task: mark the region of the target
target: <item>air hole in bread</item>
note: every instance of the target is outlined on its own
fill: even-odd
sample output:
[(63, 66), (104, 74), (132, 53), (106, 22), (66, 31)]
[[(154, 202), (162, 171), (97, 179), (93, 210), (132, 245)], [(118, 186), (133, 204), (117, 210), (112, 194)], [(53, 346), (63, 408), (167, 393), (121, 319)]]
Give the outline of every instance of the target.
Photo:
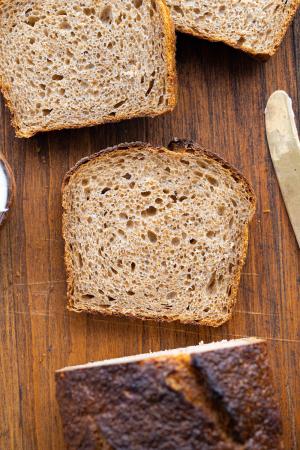
[(151, 195), (151, 191), (145, 191), (141, 192), (141, 195), (144, 197), (149, 197), (147, 196)]
[(180, 159), (180, 162), (185, 165), (189, 165), (190, 164), (189, 161), (188, 161), (184, 159)]
[(151, 206), (141, 212), (142, 217), (148, 217), (155, 216), (157, 212), (157, 209), (153, 206)]
[(95, 9), (93, 8), (84, 8), (83, 10), (84, 14), (88, 16), (95, 15)]
[(237, 40), (237, 45), (242, 45), (246, 42), (246, 38), (242, 36)]
[(134, 272), (136, 267), (136, 265), (133, 261), (131, 264), (131, 272)]
[(134, 6), (138, 9), (142, 6), (143, 2), (143, 0), (134, 0)]
[(209, 238), (211, 238), (215, 236), (215, 232), (211, 231), (207, 231), (206, 236)]
[(112, 7), (109, 5), (102, 10), (100, 17), (101, 21), (108, 24), (112, 22), (113, 16), (112, 11)]
[(111, 188), (107, 187), (105, 187), (101, 192), (102, 195), (106, 194), (107, 192), (111, 190)]
[(27, 19), (26, 23), (31, 26), (34, 27), (36, 23), (40, 20), (40, 18), (35, 16), (31, 16)]
[(63, 75), (55, 74), (52, 76), (53, 81), (54, 80), (58, 80), (59, 81), (63, 79), (65, 77)]
[(176, 13), (181, 15), (184, 16), (184, 12), (183, 12), (182, 8), (178, 7), (180, 6), (175, 5), (174, 4), (173, 9)]
[(127, 295), (131, 296), (135, 295), (135, 292), (131, 290), (129, 290), (128, 292), (127, 290)]
[(71, 26), (67, 20), (63, 20), (60, 24), (59, 28), (65, 30), (71, 29)]
[(176, 246), (180, 244), (180, 239), (177, 237), (173, 238), (171, 241), (172, 245), (175, 245)]
[(43, 116), (47, 116), (51, 114), (52, 110), (53, 109), (44, 109), (42, 110)]
[(206, 178), (211, 185), (214, 186), (218, 186), (218, 184), (219, 184), (217, 179), (209, 175), (206, 175)]
[(157, 241), (157, 237), (156, 233), (155, 233), (152, 231), (148, 230), (147, 234), (148, 238), (151, 243), (156, 243)]
[(205, 162), (201, 161), (196, 161), (197, 164), (203, 169), (207, 169), (208, 167), (208, 166)]
[(127, 101), (127, 99), (126, 99), (124, 100), (123, 100), (119, 102), (114, 105), (114, 108), (118, 108), (125, 104)]
[(217, 210), (219, 216), (223, 216), (225, 212), (225, 207), (222, 205), (218, 207)]
[(59, 10), (57, 13), (57, 15), (61, 15), (66, 16), (67, 14), (68, 13), (64, 10)]
[(155, 79), (154, 81), (154, 79), (151, 79), (149, 83), (149, 86), (147, 90), (145, 95), (146, 97), (149, 96), (149, 95), (151, 92), (154, 86)]
[(83, 294), (82, 297), (83, 300), (90, 300), (96, 297), (94, 296), (96, 295), (90, 294)]
[(131, 179), (132, 175), (128, 173), (126, 173), (126, 174), (122, 176), (124, 178), (128, 180)]
[(189, 244), (195, 245), (197, 242), (197, 240), (193, 238), (192, 239), (191, 238), (189, 242), (191, 243)]
[(155, 203), (160, 204), (164, 203), (162, 202), (164, 201), (160, 198), (156, 198)]
[(211, 276), (210, 280), (207, 286), (207, 290), (210, 292), (214, 291), (216, 287), (216, 272), (214, 272)]
[(126, 226), (129, 228), (133, 228), (134, 224), (135, 223), (131, 220), (129, 220), (128, 222), (127, 220)]

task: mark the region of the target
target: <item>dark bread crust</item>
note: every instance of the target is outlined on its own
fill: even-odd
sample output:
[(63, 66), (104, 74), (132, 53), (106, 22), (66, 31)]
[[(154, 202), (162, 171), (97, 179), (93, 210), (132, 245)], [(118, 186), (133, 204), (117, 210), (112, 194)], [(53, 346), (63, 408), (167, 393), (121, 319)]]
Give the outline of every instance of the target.
[(263, 341), (251, 344), (190, 355), (181, 354), (149, 359), (143, 361), (62, 371), (56, 373), (57, 397), (61, 413), (66, 444), (69, 450), (81, 449), (150, 450), (180, 450), (208, 449), (215, 450), (274, 450), (282, 448), (281, 439), (282, 430), (279, 411), (275, 400), (270, 370), (267, 360), (266, 345)]
[[(76, 129), (86, 127), (90, 127), (103, 124), (120, 122), (125, 120), (142, 117), (154, 117), (173, 111), (177, 102), (177, 93), (178, 89), (177, 82), (176, 63), (175, 59), (176, 47), (176, 37), (174, 24), (168, 7), (166, 4), (166, 0), (154, 0), (161, 14), (161, 18), (165, 31), (165, 44), (166, 52), (165, 56), (167, 67), (167, 74), (166, 91), (169, 96), (169, 102), (164, 110), (156, 112), (150, 112), (146, 110), (135, 114), (127, 115), (120, 115), (116, 117), (108, 116), (103, 117), (103, 120), (90, 120), (77, 125), (71, 125), (59, 126), (51, 125), (37, 130), (35, 129), (22, 130), (18, 116), (18, 112), (14, 110), (14, 107), (10, 97), (11, 85), (3, 82), (3, 75), (0, 74), (0, 89), (2, 92), (6, 105), (10, 111), (11, 115), (11, 122), (16, 131), (16, 136), (20, 138), (29, 138), (38, 133), (66, 129)], [(7, 2), (9, 0), (0, 0), (0, 9), (2, 4)]]
[(210, 37), (205, 33), (197, 32), (196, 28), (185, 27), (180, 25), (176, 26), (176, 30), (185, 34), (189, 34), (200, 39), (203, 39), (212, 42), (221, 42), (231, 47), (244, 52), (248, 54), (254, 58), (261, 61), (266, 61), (275, 54), (278, 48), (282, 42), (284, 38), (288, 28), (290, 24), (293, 20), (297, 12), (298, 8), (300, 4), (299, 0), (293, 0), (290, 6), (290, 10), (289, 14), (284, 22), (275, 42), (274, 46), (268, 49), (267, 51), (259, 53), (255, 52), (252, 48), (244, 45), (240, 45), (236, 44), (236, 42), (229, 39), (223, 39), (223, 37)]
[(0, 212), (0, 225), (6, 220), (9, 214), (15, 197), (16, 189), (16, 185), (14, 175), (11, 168), (3, 154), (0, 151), (0, 163), (2, 166), (4, 170), (8, 184), (8, 194), (7, 207), (6, 205), (7, 210), (8, 211)]
[[(191, 152), (203, 156), (203, 155), (220, 163), (224, 169), (226, 169), (235, 180), (243, 184), (251, 203), (250, 221), (254, 214), (256, 206), (256, 200), (254, 192), (251, 186), (245, 177), (236, 169), (217, 155), (207, 150), (200, 145), (188, 140), (173, 139), (166, 149), (179, 153)], [(94, 314), (100, 314), (105, 316), (124, 317), (131, 319), (153, 320), (157, 322), (170, 322), (179, 321), (166, 316), (159, 318), (157, 317), (149, 318), (137, 313), (134, 314), (129, 312), (125, 315), (107, 310), (99, 312), (85, 307), (82, 311), (74, 307), (71, 297), (71, 293), (74, 283), (71, 259), (67, 252), (65, 252), (65, 264), (67, 276), (68, 292), (68, 298), (69, 300), (68, 309), (77, 313), (86, 312)], [(236, 300), (242, 269), (247, 255), (248, 241), (248, 225), (245, 226), (243, 241), (243, 250), (241, 258), (235, 270), (234, 279), (228, 303), (229, 312), (221, 321), (217, 319), (213, 320), (210, 319), (201, 321), (201, 325), (204, 325), (216, 327), (221, 325), (231, 318), (232, 314), (232, 310)], [(70, 179), (75, 172), (83, 165), (97, 158), (112, 152), (138, 148), (160, 149), (163, 147), (154, 147), (147, 143), (139, 142), (123, 143), (100, 151), (82, 159), (72, 168), (68, 171), (64, 178), (62, 186), (62, 194)], [(199, 321), (187, 320), (178, 320), (183, 323), (199, 325)], [(63, 237), (66, 233), (65, 221), (63, 218)]]
[[(205, 149), (201, 146), (190, 141), (174, 139), (169, 145), (167, 149), (179, 153), (190, 152), (213, 159), (222, 165), (225, 169), (229, 171), (231, 176), (236, 180), (244, 185), (252, 205), (250, 216), (254, 214), (256, 202), (255, 195), (251, 186), (244, 176), (237, 170), (217, 155)], [(239, 264), (236, 268), (234, 279), (230, 296), (228, 300), (229, 312), (228, 316), (224, 316), (224, 320), (202, 320), (200, 325), (219, 326), (230, 318), (232, 314), (232, 309), (236, 299), (241, 273), (242, 267), (246, 258), (248, 242), (248, 226), (245, 226), (243, 248), (243, 253)], [(154, 147), (149, 144), (141, 142), (136, 142), (132, 143), (125, 143), (102, 150), (90, 156), (81, 159), (66, 175), (63, 182), (62, 192), (68, 183), (71, 176), (77, 171), (80, 166), (108, 153), (112, 152), (138, 148), (161, 149), (161, 147)], [(68, 308), (73, 311), (78, 312), (87, 312), (95, 314), (100, 312), (86, 308), (82, 311), (74, 307), (70, 295), (74, 282), (70, 256), (65, 251), (65, 262), (67, 274), (69, 304)], [(126, 318), (138, 318), (144, 320), (151, 320), (168, 322), (172, 322), (175, 320), (167, 317), (157, 318), (147, 318), (140, 314), (127, 313)], [(101, 312), (102, 315), (120, 317), (124, 317), (124, 315), (109, 311)], [(199, 325), (199, 321), (188, 320), (188, 321), (181, 320), (182, 323), (186, 323)], [(63, 220), (63, 235), (65, 235), (65, 224)]]

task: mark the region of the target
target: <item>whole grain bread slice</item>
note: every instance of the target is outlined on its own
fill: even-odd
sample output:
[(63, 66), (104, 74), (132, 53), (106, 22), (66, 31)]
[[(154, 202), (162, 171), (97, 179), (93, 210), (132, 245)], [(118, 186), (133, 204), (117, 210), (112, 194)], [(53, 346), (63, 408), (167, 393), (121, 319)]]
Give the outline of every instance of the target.
[(255, 209), (255, 197), (251, 187), (242, 175), (216, 155), (191, 142), (185, 141), (173, 141), (168, 148), (156, 147), (142, 143), (123, 144), (100, 152), (82, 160), (66, 175), (63, 186), (63, 234), (65, 241), (65, 259), (67, 272), (69, 309), (78, 312), (97, 312), (107, 315), (118, 315), (145, 319), (174, 321), (219, 326), (230, 318), (237, 294), (241, 271), (247, 252), (248, 226)]
[(282, 430), (280, 414), (273, 386), (272, 374), (269, 367), (266, 342), (255, 338), (238, 339), (131, 357), (114, 359), (61, 369), (56, 374), (57, 398), (59, 405), (67, 448), (73, 450), (80, 448), (147, 450), (179, 449), (192, 450), (196, 449), (229, 450), (255, 449), (274, 450), (282, 449)]
[(165, 0), (114, 0), (110, 1), (76, 0), (26, 0), (21, 2), (16, 0), (0, 0), (0, 86), (13, 117), (13, 124), (19, 137), (29, 137), (38, 132), (66, 128), (75, 128), (123, 120), (141, 116), (155, 116), (172, 110), (176, 102), (175, 39), (174, 27)]
[(285, 35), (289, 25), (296, 13), (300, 0), (244, 0), (240, 1), (232, 0), (212, 0), (208, 1), (200, 0), (191, 1), (187, 0), (166, 0), (171, 10), (177, 30), (204, 39), (212, 41), (221, 41), (233, 47), (241, 50), (261, 59), (267, 59), (275, 53)]

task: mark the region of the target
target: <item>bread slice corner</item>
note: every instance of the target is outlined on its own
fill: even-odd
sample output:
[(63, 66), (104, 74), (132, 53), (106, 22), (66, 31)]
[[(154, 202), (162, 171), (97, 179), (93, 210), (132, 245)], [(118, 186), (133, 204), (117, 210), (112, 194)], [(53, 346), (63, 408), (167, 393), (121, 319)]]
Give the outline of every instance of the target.
[(248, 225), (255, 211), (255, 195), (247, 180), (236, 170), (216, 155), (189, 141), (175, 140), (166, 148), (138, 142), (109, 148), (82, 160), (66, 175), (63, 185), (63, 234), (65, 241), (65, 256), (68, 284), (68, 308), (76, 312), (88, 312), (160, 321), (180, 321), (184, 323), (219, 326), (231, 317), (236, 298), (242, 267), (247, 253)]
[(289, 26), (295, 15), (300, 4), (298, 0), (250, 0), (239, 2), (213, 0), (206, 2), (202, 0), (190, 1), (167, 0), (177, 30), (204, 39), (215, 42), (221, 41), (232, 47), (243, 51), (256, 58), (264, 61), (275, 54), (285, 35)]

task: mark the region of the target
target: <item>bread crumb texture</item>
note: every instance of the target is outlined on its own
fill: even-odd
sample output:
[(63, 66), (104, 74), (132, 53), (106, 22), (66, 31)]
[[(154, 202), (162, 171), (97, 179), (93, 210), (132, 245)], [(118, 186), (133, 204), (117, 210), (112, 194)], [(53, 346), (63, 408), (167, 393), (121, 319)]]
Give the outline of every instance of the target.
[(231, 46), (239, 48), (256, 56), (267, 57), (273, 55), (285, 34), (286, 30), (296, 11), (299, 5), (298, 0), (212, 0), (208, 1), (198, 0), (185, 0), (181, 1), (175, 0), (167, 0), (168, 5), (170, 6), (175, 24), (178, 30), (198, 36), (202, 38), (214, 41), (223, 41)]
[(182, 148), (172, 152), (165, 148), (153, 148), (144, 144), (130, 148), (130, 143), (128, 149), (122, 148), (103, 153), (80, 165), (67, 176), (63, 193), (64, 218), (63, 223), (70, 308), (77, 311), (88, 311), (161, 320), (179, 320), (183, 322), (193, 322), (217, 326), (226, 321), (230, 316), (246, 251), (248, 230), (248, 223), (254, 213), (255, 203), (253, 193), (245, 179), (199, 148), (186, 150)]
[(19, 135), (28, 137), (39, 131), (96, 124), (145, 115), (157, 115), (172, 109), (175, 103), (176, 91), (175, 61), (175, 34), (168, 9), (162, 0), (115, 0), (111, 1), (77, 0), (64, 1), (58, 0), (30, 0), (22, 2), (15, 0), (0, 3), (0, 84), (8, 104), (14, 116), (13, 121)]

